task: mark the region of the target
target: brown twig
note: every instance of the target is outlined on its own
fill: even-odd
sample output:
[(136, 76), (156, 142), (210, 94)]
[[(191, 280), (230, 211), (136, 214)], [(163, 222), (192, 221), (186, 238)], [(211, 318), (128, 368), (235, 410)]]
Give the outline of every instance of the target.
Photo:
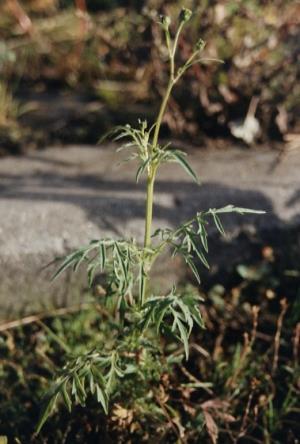
[(299, 361), (299, 357), (300, 341), (300, 322), (298, 323), (297, 324), (295, 330), (295, 335), (293, 339), (293, 354), (295, 366), (297, 366)]
[(174, 423), (166, 408), (164, 404), (159, 398), (159, 396), (155, 396), (155, 397), (157, 401), (164, 413), (168, 421), (170, 426), (173, 430), (178, 439), (177, 443), (182, 443), (181, 437), (180, 435), (180, 431), (178, 430), (178, 426), (176, 426), (176, 423)]
[(69, 307), (64, 308), (60, 308), (55, 310), (34, 315), (29, 316), (19, 319), (11, 321), (0, 324), (0, 333), (5, 331), (34, 323), (39, 323), (43, 319), (59, 316), (62, 316), (68, 314), (75, 313), (80, 310), (89, 308), (93, 303), (82, 303), (84, 304), (79, 304)]
[(33, 25), (31, 19), (20, 4), (18, 0), (8, 0), (7, 4), (8, 8), (13, 16), (15, 17), (24, 33), (29, 33), (27, 34), (32, 35), (33, 31)]
[(254, 344), (257, 334), (258, 320), (258, 316), (260, 308), (257, 306), (253, 306), (252, 309), (253, 321), (253, 325), (251, 334), (250, 347), (252, 348)]
[(201, 388), (209, 394), (212, 395), (214, 394), (212, 390), (207, 387), (205, 387), (201, 381), (192, 374), (182, 365), (180, 365), (180, 369), (182, 372), (190, 381), (195, 383), (201, 385)]
[(206, 350), (198, 344), (196, 343), (191, 343), (189, 347), (194, 349), (200, 354), (206, 358), (210, 359), (211, 357), (208, 351)]
[(212, 356), (213, 361), (217, 361), (222, 352), (222, 343), (225, 335), (226, 329), (226, 328), (225, 324), (221, 324), (220, 327), (220, 332), (217, 337), (214, 346), (214, 348)]
[(253, 391), (251, 391), (249, 395), (247, 403), (243, 417), (242, 422), (239, 433), (237, 439), (238, 440), (242, 437), (244, 437), (247, 431), (247, 424), (249, 416), (251, 404), (253, 397)]
[(272, 369), (272, 375), (274, 375), (276, 371), (278, 366), (279, 353), (281, 334), (283, 322), (284, 317), (287, 310), (288, 306), (286, 298), (285, 298), (280, 301), (281, 309), (277, 322), (277, 328), (274, 340), (274, 353)]
[(88, 32), (90, 24), (90, 17), (88, 13), (86, 4), (86, 0), (75, 0), (76, 9), (76, 13), (80, 20), (80, 24), (79, 31), (78, 41), (77, 45), (75, 49), (75, 57), (78, 63), (79, 65), (81, 61), (81, 57), (84, 49), (85, 43), (85, 38)]

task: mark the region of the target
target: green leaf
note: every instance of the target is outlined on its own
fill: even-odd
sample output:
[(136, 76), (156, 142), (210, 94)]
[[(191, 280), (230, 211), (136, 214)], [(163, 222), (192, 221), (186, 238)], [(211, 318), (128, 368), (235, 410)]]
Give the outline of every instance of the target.
[(265, 214), (266, 212), (262, 210), (255, 210), (246, 208), (238, 207), (234, 207), (236, 206), (229, 204), (231, 205), (228, 205), (219, 209), (211, 209), (206, 213), (209, 214), (214, 214), (219, 213), (217, 214), (226, 213), (230, 213), (234, 212), (242, 215), (245, 214)]
[(187, 256), (184, 256), (184, 258), (186, 262), (189, 266), (191, 270), (196, 278), (199, 284), (201, 283), (201, 280), (197, 269), (191, 257)]
[(191, 314), (190, 309), (184, 302), (183, 299), (177, 298), (176, 304), (181, 310), (184, 316), (185, 320), (185, 321), (188, 325), (189, 329), (189, 335), (191, 331), (193, 326), (193, 319)]
[(93, 283), (94, 279), (95, 271), (98, 265), (99, 264), (95, 262), (90, 264), (89, 265), (87, 269), (88, 280), (88, 284), (90, 288), (91, 287)]
[(180, 338), (183, 343), (184, 347), (186, 360), (188, 360), (189, 354), (188, 335), (183, 323), (177, 317), (176, 323), (176, 327), (177, 325), (180, 334)]
[(175, 150), (171, 151), (170, 149), (170, 152), (175, 161), (181, 165), (182, 167), (191, 178), (197, 183), (199, 183), (199, 180), (196, 174), (188, 163), (185, 158), (186, 154), (178, 150)]
[(82, 254), (82, 251), (85, 249), (81, 249), (77, 251), (76, 251), (73, 253), (65, 257), (65, 258), (63, 262), (56, 272), (54, 274), (51, 279), (52, 280), (56, 279), (62, 273), (75, 262), (75, 263), (78, 261)]
[(137, 184), (141, 176), (144, 172), (148, 164), (150, 163), (151, 157), (148, 157), (139, 167), (136, 174), (136, 182)]
[(225, 235), (225, 231), (220, 219), (216, 213), (212, 213), (215, 224), (219, 232), (223, 235)]
[(205, 228), (204, 223), (200, 218), (197, 218), (198, 224), (198, 233), (200, 237), (202, 245), (205, 250), (207, 254), (208, 252), (208, 248), (207, 233)]
[(200, 260), (207, 269), (210, 269), (210, 267), (206, 259), (206, 258), (200, 249), (197, 245), (193, 237), (195, 235), (189, 231), (188, 231), (190, 238), (191, 243), (193, 247), (194, 252), (195, 252)]
[(92, 248), (88, 248), (88, 249), (85, 250), (87, 251), (83, 251), (80, 258), (79, 259), (74, 265), (74, 269), (73, 267), (74, 272), (76, 272), (81, 264), (82, 264), (83, 261), (86, 260), (87, 257), (91, 249)]
[(82, 404), (85, 402), (86, 396), (87, 396), (84, 387), (84, 383), (83, 385), (77, 373), (75, 371), (74, 373), (74, 377), (76, 389), (76, 393), (77, 393)]
[(139, 297), (141, 302), (143, 302), (142, 299), (144, 293), (144, 289), (146, 284), (146, 274), (144, 269), (144, 265), (143, 262), (140, 263), (138, 280), (139, 284)]
[(101, 242), (99, 248), (100, 262), (101, 270), (104, 270), (106, 263), (106, 250), (105, 246), (103, 242)]
[(102, 406), (105, 413), (106, 414), (108, 414), (108, 399), (107, 395), (103, 389), (97, 384), (96, 383), (96, 388), (97, 400)]
[(95, 393), (95, 382), (94, 377), (92, 371), (90, 371), (89, 375), (90, 391), (92, 395)]
[(160, 308), (160, 311), (158, 313), (158, 317), (156, 319), (156, 329), (158, 335), (160, 328), (162, 322), (168, 311), (170, 303), (167, 303), (164, 308)]
[(125, 283), (127, 283), (127, 274), (126, 265), (124, 261), (124, 258), (119, 246), (118, 242), (115, 242), (115, 247), (117, 256), (122, 273)]
[(67, 390), (67, 382), (69, 381), (65, 381), (63, 385), (62, 386), (62, 396), (65, 404), (69, 412), (71, 412), (72, 404), (72, 403)]
[(46, 422), (50, 415), (53, 413), (57, 400), (59, 394), (57, 393), (52, 397), (50, 398), (45, 407), (41, 415), (36, 428), (36, 433), (39, 434), (43, 426)]

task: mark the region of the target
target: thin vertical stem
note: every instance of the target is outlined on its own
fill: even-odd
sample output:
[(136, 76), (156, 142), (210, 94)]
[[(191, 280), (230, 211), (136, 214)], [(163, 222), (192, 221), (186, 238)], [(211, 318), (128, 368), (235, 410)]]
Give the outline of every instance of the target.
[[(151, 156), (153, 151), (157, 148), (160, 130), (163, 118), (173, 86), (176, 82), (174, 79), (175, 68), (174, 63), (175, 53), (178, 41), (178, 38), (182, 28), (182, 25), (180, 25), (175, 38), (173, 49), (171, 51), (171, 43), (167, 37), (167, 45), (169, 50), (170, 62), (170, 76), (167, 88), (163, 97), (155, 125), (154, 133), (149, 154)], [(153, 204), (154, 186), (156, 174), (156, 166), (150, 165), (148, 169), (146, 202), (145, 225), (144, 248), (151, 248), (151, 236), (153, 213)], [(141, 304), (144, 304), (146, 297), (146, 291), (148, 279), (148, 271), (146, 266), (145, 269), (147, 275), (141, 297)]]
[(169, 81), (165, 94), (162, 101), (157, 120), (155, 125), (155, 129), (152, 144), (153, 149), (157, 146), (160, 129), (166, 108), (172, 89), (174, 85), (174, 83), (172, 77)]
[[(154, 192), (155, 172), (151, 170), (148, 174), (147, 183), (146, 211), (145, 224), (144, 248), (147, 248), (151, 246), (151, 232), (153, 212), (153, 196)], [(145, 279), (144, 284), (142, 288), (141, 300), (140, 301), (142, 307), (145, 302), (146, 298), (146, 293), (148, 280), (148, 276), (147, 263), (146, 259), (144, 257), (144, 270), (147, 275), (142, 278)]]
[[(156, 173), (156, 168), (150, 167), (148, 171), (147, 186), (146, 206), (145, 227), (144, 247), (151, 247), (151, 232), (153, 213), (153, 201), (154, 185)], [(171, 78), (161, 104), (155, 127), (152, 143), (152, 150), (156, 148), (158, 141), (159, 134), (162, 121), (166, 108), (172, 89), (174, 84)]]
[(151, 244), (151, 231), (153, 212), (153, 199), (154, 189), (155, 173), (153, 173), (148, 175), (147, 184), (147, 189), (146, 210), (145, 228), (144, 247), (149, 247)]
[[(153, 213), (153, 203), (154, 187), (156, 172), (156, 168), (151, 165), (148, 171), (147, 184), (146, 206), (145, 223), (144, 248), (148, 248), (151, 247), (151, 236)], [(173, 85), (174, 85), (172, 79), (170, 79), (167, 89), (161, 104), (155, 127), (155, 130), (152, 142), (152, 150), (156, 148), (157, 146), (160, 128), (164, 114)], [(148, 276), (145, 279), (145, 284), (143, 287), (141, 298), (141, 304), (143, 305), (146, 299), (146, 292), (147, 288)], [(149, 270), (145, 270), (147, 275)], [(148, 154), (152, 155), (152, 152)]]

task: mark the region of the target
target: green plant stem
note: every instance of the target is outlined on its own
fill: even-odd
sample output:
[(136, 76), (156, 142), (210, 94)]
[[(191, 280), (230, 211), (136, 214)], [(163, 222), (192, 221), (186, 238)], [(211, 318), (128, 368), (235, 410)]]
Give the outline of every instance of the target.
[[(144, 244), (144, 248), (147, 248), (151, 246), (151, 232), (153, 212), (153, 199), (154, 189), (155, 175), (155, 171), (149, 171), (147, 181), (147, 188), (146, 207), (145, 230)], [(144, 267), (147, 275), (143, 289), (140, 302), (142, 307), (144, 305), (146, 298), (146, 291), (148, 279), (148, 273), (147, 266), (146, 262)]]
[(147, 188), (146, 209), (145, 230), (144, 247), (146, 248), (151, 246), (151, 229), (152, 225), (153, 209), (153, 200), (154, 188), (155, 176), (155, 172), (151, 172), (148, 176), (147, 183)]
[[(166, 40), (169, 53), (170, 63), (170, 76), (167, 88), (163, 97), (157, 118), (156, 120), (154, 133), (149, 155), (150, 156), (157, 147), (161, 125), (172, 90), (180, 75), (175, 78), (175, 55), (178, 43), (179, 36), (182, 30), (184, 23), (182, 22), (178, 28), (172, 48), (171, 45), (169, 31), (166, 32)], [(153, 202), (154, 186), (156, 174), (156, 166), (150, 166), (148, 170), (146, 204), (145, 225), (144, 248), (151, 248), (151, 233), (153, 213)], [(143, 293), (141, 296), (142, 305), (145, 301), (147, 279), (143, 289)]]
[[(147, 188), (146, 205), (145, 228), (144, 247), (146, 248), (151, 246), (151, 233), (153, 210), (153, 201), (154, 185), (156, 173), (156, 168), (151, 167), (148, 171)], [(152, 144), (152, 150), (156, 148), (157, 146), (160, 129), (163, 118), (166, 108), (174, 83), (172, 77), (169, 81), (166, 91), (161, 104), (158, 116), (156, 121)], [(151, 151), (150, 155), (153, 153)]]
[(154, 134), (153, 136), (152, 147), (155, 149), (157, 145), (158, 141), (159, 134), (163, 118), (166, 108), (172, 89), (174, 85), (174, 79), (170, 78), (166, 91), (161, 104), (158, 116), (156, 121)]
[[(145, 227), (144, 244), (144, 248), (151, 248), (151, 236), (153, 213), (153, 204), (154, 186), (156, 174), (156, 168), (152, 166), (148, 169), (147, 186), (146, 204)], [(162, 101), (156, 122), (155, 126), (155, 130), (152, 143), (152, 149), (150, 155), (152, 154), (153, 149), (157, 148), (158, 139), (161, 125), (166, 108), (174, 83), (173, 76), (171, 76), (164, 96)], [(141, 296), (141, 304), (143, 305), (146, 299), (146, 295), (147, 279), (145, 284), (143, 288), (143, 292)]]

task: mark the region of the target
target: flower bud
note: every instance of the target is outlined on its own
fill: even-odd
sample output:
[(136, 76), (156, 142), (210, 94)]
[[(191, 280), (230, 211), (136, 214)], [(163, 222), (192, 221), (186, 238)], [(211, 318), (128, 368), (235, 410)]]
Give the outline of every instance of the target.
[(202, 39), (200, 38), (197, 42), (195, 46), (195, 49), (198, 51), (202, 51), (204, 48), (206, 44), (206, 42)]
[(161, 24), (164, 30), (166, 31), (168, 30), (171, 23), (171, 20), (169, 16), (166, 16), (162, 15), (161, 17), (160, 15)]
[(184, 23), (188, 21), (191, 17), (192, 15), (192, 11), (186, 8), (182, 8), (179, 16), (179, 21)]

